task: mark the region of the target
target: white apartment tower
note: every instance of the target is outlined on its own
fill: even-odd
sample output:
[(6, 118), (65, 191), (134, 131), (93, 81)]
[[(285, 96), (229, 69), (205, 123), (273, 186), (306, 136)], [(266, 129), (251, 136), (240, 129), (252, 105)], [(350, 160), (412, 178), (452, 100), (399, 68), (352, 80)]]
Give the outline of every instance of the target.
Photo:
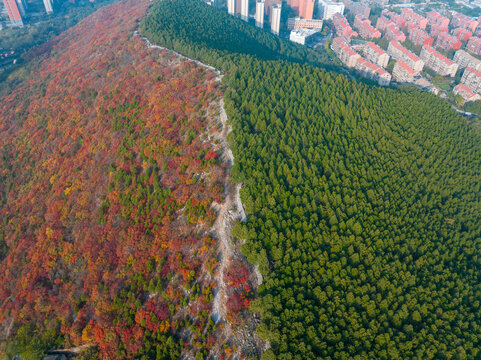
[(281, 15), (282, 5), (280, 4), (275, 4), (272, 6), (271, 15), (271, 32), (277, 35), (279, 35), (280, 27)]
[(26, 0), (16, 0), (17, 5), (21, 16), (24, 17), (26, 16), (27, 4), (25, 1)]
[(249, 9), (249, 0), (240, 0), (241, 2), (241, 19), (245, 21), (248, 21)]
[(257, 0), (256, 3), (255, 23), (257, 27), (262, 28), (263, 28), (264, 24), (264, 18), (265, 4), (265, 0)]
[(47, 14), (49, 14), (53, 13), (52, 0), (43, 0), (43, 1)]
[(235, 16), (236, 8), (236, 0), (227, 0), (227, 4), (228, 12), (229, 14)]
[(331, 0), (319, 0), (318, 6), (319, 12), (319, 14), (322, 20), (327, 20), (332, 19), (333, 15), (336, 13), (338, 13), (342, 15), (344, 12), (345, 7), (344, 3), (341, 3), (335, 2)]

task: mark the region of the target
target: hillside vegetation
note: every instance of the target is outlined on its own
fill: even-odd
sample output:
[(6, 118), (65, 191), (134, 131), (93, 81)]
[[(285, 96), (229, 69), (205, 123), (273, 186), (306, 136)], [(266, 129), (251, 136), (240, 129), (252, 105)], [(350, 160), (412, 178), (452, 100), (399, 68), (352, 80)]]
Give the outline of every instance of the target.
[[(216, 215), (212, 203), (221, 203), (226, 167), (220, 160), (217, 146), (205, 134), (217, 110), (223, 91), (213, 73), (164, 51), (147, 48), (145, 41), (134, 33), (150, 2), (146, 0), (127, 0), (103, 8), (54, 40), (50, 51), (32, 63), (32, 71), (20, 87), (1, 100), (0, 107), (0, 329), (0, 350), (11, 358), (17, 353), (27, 360), (40, 358), (45, 350), (84, 344), (95, 344), (102, 359), (177, 359), (182, 355), (202, 359), (217, 346), (222, 345), (219, 328), (210, 317), (215, 286), (214, 276), (217, 265), (216, 241), (209, 234)], [(216, 354), (228, 354), (231, 349), (226, 344)]]
[[(270, 341), (271, 347), (263, 356), (267, 359), (472, 359), (480, 357), (481, 323), (480, 313), (481, 278), (481, 214), (480, 210), (481, 136), (443, 101), (428, 93), (415, 90), (384, 89), (357, 83), (315, 67), (298, 63), (297, 47), (275, 48), (279, 61), (267, 51), (254, 56), (246, 50), (251, 40), (244, 41), (231, 48), (226, 45), (235, 29), (244, 29), (246, 25), (195, 0), (157, 2), (142, 25), (142, 32), (159, 43), (222, 68), (227, 74), (224, 80), (229, 89), (225, 95), (226, 107), (233, 129), (232, 143), (235, 159), (234, 176), (245, 185), (241, 194), (249, 220), (235, 227), (235, 236), (246, 240), (244, 251), (250, 261), (259, 265), (265, 281), (258, 289), (259, 298), (251, 303), (251, 310), (260, 314), (262, 322), (257, 333)], [(251, 27), (252, 39), (263, 39), (261, 50), (270, 43), (271, 35)], [(176, 16), (187, 12), (191, 16)]]
[(229, 67), (240, 66), (243, 62), (253, 57), (268, 60), (286, 60), (303, 63), (307, 62), (318, 65), (327, 64), (327, 54), (308, 49), (304, 46), (287, 41), (267, 32), (261, 30), (229, 15), (223, 10), (208, 6), (200, 1), (189, 1), (181, 0), (167, 3), (161, 1), (155, 2), (151, 9), (152, 15), (144, 18), (141, 27), (143, 34), (156, 43), (177, 51), (187, 56), (207, 62), (219, 69), (225, 70)]

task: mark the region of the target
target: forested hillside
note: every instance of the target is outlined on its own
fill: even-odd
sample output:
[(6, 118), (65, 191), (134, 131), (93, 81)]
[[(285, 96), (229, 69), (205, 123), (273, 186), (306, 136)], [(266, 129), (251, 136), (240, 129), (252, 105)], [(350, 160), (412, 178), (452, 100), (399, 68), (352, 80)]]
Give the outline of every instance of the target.
[[(265, 281), (258, 289), (260, 297), (251, 303), (251, 310), (262, 315), (258, 334), (271, 342), (271, 348), (263, 355), (267, 359), (473, 359), (481, 357), (481, 320), (480, 316), (481, 276), (481, 214), (480, 210), (481, 140), (479, 133), (443, 101), (428, 93), (415, 90), (384, 89), (360, 84), (318, 68), (293, 62), (273, 61), (273, 57), (242, 55), (242, 51), (227, 52), (223, 44), (229, 40), (229, 26), (242, 27), (240, 20), (220, 21), (213, 42), (190, 34), (210, 34), (211, 18), (219, 13), (196, 0), (158, 2), (142, 25), (142, 32), (157, 42), (221, 67), (227, 74), (224, 80), (229, 89), (225, 95), (226, 109), (233, 127), (232, 145), (236, 164), (233, 170), (236, 180), (245, 184), (241, 194), (249, 221), (236, 225), (235, 236), (247, 240), (243, 250), (250, 261), (259, 265)], [(185, 17), (174, 15), (192, 7), (200, 9)]]
[[(208, 6), (200, 1), (189, 1), (181, 0), (167, 3), (160, 1), (154, 3), (151, 10), (153, 15), (144, 18), (141, 26), (143, 33), (153, 41), (169, 48), (174, 48), (181, 53), (192, 58), (197, 58), (209, 63), (219, 69), (225, 70), (228, 66), (238, 66), (244, 61), (252, 57), (270, 60), (280, 59), (304, 63), (309, 63), (327, 66), (327, 54), (311, 50), (304, 46), (287, 41), (267, 32), (254, 27), (229, 15), (223, 10)], [(157, 17), (162, 13), (162, 18)]]
[[(150, 4), (147, 0), (127, 0), (105, 7), (54, 40), (52, 49), (32, 64), (32, 70), (24, 84), (1, 100), (0, 111), (0, 356), (20, 354), (26, 360), (39, 359), (45, 350), (84, 344), (96, 345), (102, 359), (178, 359), (182, 354), (202, 360), (217, 346), (223, 345), (218, 326), (211, 319), (217, 261), (216, 242), (209, 234), (216, 215), (212, 203), (221, 204), (226, 167), (221, 161), (218, 146), (205, 134), (216, 115), (223, 90), (214, 73), (165, 51), (149, 48), (141, 37), (133, 34)], [(225, 344), (216, 354), (229, 354), (230, 348)]]

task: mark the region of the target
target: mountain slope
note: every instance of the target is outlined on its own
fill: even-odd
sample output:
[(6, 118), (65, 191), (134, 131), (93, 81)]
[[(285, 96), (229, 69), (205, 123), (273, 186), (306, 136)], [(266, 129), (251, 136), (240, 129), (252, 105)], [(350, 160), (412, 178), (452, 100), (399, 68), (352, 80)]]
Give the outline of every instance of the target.
[[(243, 249), (249, 261), (258, 265), (265, 278), (250, 309), (261, 316), (262, 323), (256, 331), (270, 342), (271, 348), (264, 353), (265, 358), (296, 359), (473, 359), (479, 357), (481, 333), (480, 303), (481, 287), (479, 250), (481, 246), (480, 184), (481, 166), (481, 135), (442, 100), (430, 94), (415, 90), (384, 89), (357, 83), (315, 67), (285, 61), (273, 61), (271, 57), (243, 55), (236, 51), (224, 53), (222, 47), (229, 31), (223, 28), (215, 35), (222, 39), (210, 42), (187, 34), (182, 30), (184, 21), (189, 33), (208, 34), (209, 20), (219, 13), (195, 0), (179, 0), (172, 2), (159, 2), (142, 24), (142, 31), (161, 43), (224, 68), (227, 72), (225, 81), (229, 88), (225, 95), (226, 109), (233, 127), (232, 147), (236, 161), (232, 174), (244, 185), (241, 195), (248, 217), (247, 223), (236, 225), (234, 234), (246, 242)], [(187, 19), (171, 16), (183, 8), (203, 7)]]
[(149, 6), (149, 1), (128, 0), (103, 8), (54, 40), (51, 51), (40, 58), (26, 82), (1, 102), (0, 141), (0, 274), (0, 338), (7, 355), (21, 354), (25, 358), (39, 358), (44, 350), (80, 344), (96, 344), (104, 359), (141, 358), (179, 358), (180, 354), (202, 357), (223, 343), (217, 338), (220, 330), (209, 317), (214, 295), (217, 253), (210, 230), (216, 215), (211, 204), (222, 202), (226, 165), (220, 161), (219, 148), (205, 132), (216, 133), (219, 102), (223, 91), (214, 73), (164, 51), (147, 47), (145, 41), (134, 32)]

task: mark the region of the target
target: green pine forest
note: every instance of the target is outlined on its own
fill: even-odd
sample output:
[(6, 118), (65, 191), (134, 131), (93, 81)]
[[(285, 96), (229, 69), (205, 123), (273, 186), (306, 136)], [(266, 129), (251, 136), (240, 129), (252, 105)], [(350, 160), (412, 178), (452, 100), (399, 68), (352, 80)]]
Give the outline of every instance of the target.
[(453, 111), (447, 103), (428, 93), (408, 88), (381, 88), (353, 81), (335, 73), (322, 53), (291, 44), (195, 0), (157, 1), (141, 25), (141, 32), (155, 42), (212, 65), (225, 73), (226, 107), (233, 129), (231, 142), (236, 164), (232, 170), (235, 180), (244, 184), (241, 194), (249, 221), (235, 225), (234, 236), (246, 240), (243, 251), (251, 263), (258, 264), (265, 278), (249, 310), (261, 315), (262, 322), (256, 331), (272, 345), (262, 356), (269, 359), (481, 359), (481, 258), (478, 254), (481, 248), (481, 137), (479, 132)]
[(241, 194), (249, 218), (247, 222), (235, 225), (234, 236), (247, 240), (242, 249), (251, 263), (259, 264), (264, 280), (249, 310), (261, 315), (262, 323), (256, 331), (272, 345), (263, 357), (269, 359), (481, 359), (481, 258), (478, 254), (481, 248), (481, 135), (444, 102), (429, 93), (409, 88), (382, 88), (352, 81), (343, 76), (323, 69), (326, 58), (319, 53), (288, 43), (229, 16), (196, 0), (177, 0), (156, 3), (141, 27), (143, 33), (155, 42), (213, 65), (226, 73), (226, 109), (233, 127), (231, 143), (236, 161), (233, 170), (235, 180), (244, 184)]

